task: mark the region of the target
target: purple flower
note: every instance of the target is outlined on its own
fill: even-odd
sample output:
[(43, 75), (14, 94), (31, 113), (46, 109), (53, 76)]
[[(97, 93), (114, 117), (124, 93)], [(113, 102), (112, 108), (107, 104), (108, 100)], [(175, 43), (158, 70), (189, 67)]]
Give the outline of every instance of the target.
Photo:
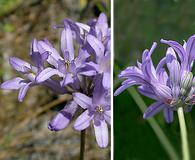
[(73, 119), (77, 111), (82, 113), (75, 121), (74, 128), (79, 131), (87, 128), (92, 120), (94, 126), (96, 138), (98, 145), (103, 148), (107, 147), (108, 143), (108, 128), (107, 123), (110, 124), (110, 79), (111, 75), (110, 70), (111, 53), (110, 46), (110, 28), (108, 28), (107, 19), (105, 14), (101, 14), (97, 20), (94, 20), (87, 24), (84, 24), (66, 19), (63, 21), (63, 25), (57, 25), (54, 27), (62, 29), (60, 51), (59, 53), (52, 44), (46, 39), (37, 41), (35, 38), (31, 45), (30, 56), (33, 64), (31, 64), (15, 57), (10, 58), (10, 63), (13, 68), (21, 74), (23, 78), (19, 77), (7, 81), (1, 84), (1, 88), (8, 89), (19, 90), (18, 100), (22, 101), (27, 91), (31, 86), (40, 85), (48, 87), (57, 94), (68, 94), (72, 98), (68, 101), (63, 109), (57, 113), (55, 117), (49, 122), (48, 127), (51, 131), (59, 131), (66, 128)]
[(108, 143), (108, 130), (107, 123), (110, 124), (111, 118), (110, 119), (111, 114), (110, 109), (110, 99), (108, 94), (104, 88), (103, 89), (102, 83), (99, 79), (96, 83), (96, 86), (93, 93), (93, 97), (92, 98), (82, 93), (78, 93), (78, 92), (73, 94), (74, 101), (85, 110), (76, 120), (74, 124), (74, 128), (79, 131), (83, 130), (89, 127), (91, 120), (93, 124), (95, 132), (96, 140), (98, 144), (101, 148), (103, 148), (107, 147)]
[(79, 56), (75, 57), (75, 53), (73, 45), (73, 34), (71, 29), (69, 25), (67, 23), (66, 28), (64, 28), (61, 34), (61, 51), (63, 55), (63, 59), (61, 56), (55, 48), (47, 42), (43, 41), (39, 41), (38, 44), (39, 48), (38, 48), (40, 53), (43, 54), (46, 52), (50, 53), (49, 54), (49, 58), (47, 60), (49, 64), (50, 64), (55, 68), (48, 67), (43, 70), (37, 75), (36, 80), (38, 83), (43, 82), (51, 78), (52, 76), (56, 75), (62, 78), (61, 82), (60, 82), (62, 87), (69, 84), (74, 83), (78, 80), (77, 74), (82, 74), (82, 69), (84, 65), (85, 61), (89, 56), (89, 54), (81, 48), (79, 50), (78, 55)]
[(188, 40), (183, 46), (176, 42), (172, 41), (161, 40), (162, 43), (166, 43), (172, 47), (167, 48), (166, 57), (162, 58), (158, 64), (155, 68), (152, 61), (151, 56), (157, 44), (154, 42), (150, 50), (144, 50), (142, 57), (142, 63), (137, 62), (137, 66), (128, 67), (123, 71), (119, 75), (120, 78), (124, 78), (126, 79), (118, 89), (116, 90), (114, 95), (116, 96), (129, 87), (135, 85), (139, 85), (138, 89), (140, 93), (144, 95), (157, 101), (147, 108), (144, 114), (144, 118), (148, 118), (158, 113), (163, 110), (165, 120), (168, 124), (173, 121), (173, 111), (177, 110), (178, 107), (183, 106), (187, 113), (190, 111), (191, 107), (194, 103), (195, 80), (191, 71), (195, 57), (193, 51), (195, 49), (195, 45), (194, 40), (195, 40), (195, 36), (191, 36)]
[[(64, 89), (61, 88), (59, 83), (55, 82), (56, 81), (49, 80), (43, 83), (37, 83), (35, 80), (37, 74), (42, 70), (43, 70), (44, 65), (44, 61), (48, 58), (48, 53), (40, 54), (36, 49), (36, 42), (37, 44), (36, 38), (34, 41), (33, 39), (30, 55), (34, 64), (35, 65), (31, 65), (31, 64), (20, 59), (15, 57), (10, 58), (9, 61), (12, 68), (19, 72), (22, 76), (24, 78), (18, 77), (14, 78), (5, 82), (1, 84), (1, 88), (3, 89), (14, 90), (19, 90), (18, 99), (18, 101), (22, 102), (24, 97), (31, 86), (39, 85), (43, 85), (48, 87), (54, 91), (54, 92), (62, 94), (66, 93)], [(54, 86), (55, 84), (55, 88)]]

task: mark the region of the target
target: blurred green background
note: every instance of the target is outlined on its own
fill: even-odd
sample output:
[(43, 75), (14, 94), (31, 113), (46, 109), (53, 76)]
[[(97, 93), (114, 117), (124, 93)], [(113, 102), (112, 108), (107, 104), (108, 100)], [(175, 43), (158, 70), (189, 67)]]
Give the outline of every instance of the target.
[[(68, 98), (67, 96), (59, 96), (55, 95), (47, 89), (42, 87), (33, 87), (28, 92), (23, 102), (19, 103), (17, 100), (17, 91), (10, 91), (0, 90), (0, 160), (79, 160), (80, 134), (72, 129), (72, 124), (64, 130), (56, 133), (47, 129), (47, 125), (51, 118), (56, 114), (58, 110), (64, 106)], [(41, 39), (46, 38), (58, 49), (60, 44), (60, 31), (52, 28), (53, 25), (58, 24), (65, 18), (69, 18), (73, 20), (85, 23), (88, 19), (97, 17), (101, 12), (105, 12), (109, 16), (110, 5), (108, 0), (0, 0), (0, 83), (17, 75), (18, 75), (11, 67), (8, 60), (10, 56), (15, 56), (30, 62), (29, 52), (30, 50), (30, 44), (33, 38)], [(98, 147), (95, 140), (93, 128), (87, 130), (86, 141), (86, 147), (85, 160), (107, 160), (110, 156), (110, 148), (105, 149), (103, 150)]]
[[(114, 78), (115, 90), (119, 85), (119, 81), (117, 77), (118, 72), (127, 66), (136, 64), (136, 60), (141, 58), (142, 51), (147, 48), (151, 47), (153, 41), (157, 42), (158, 46), (153, 55), (154, 64), (157, 64), (158, 60), (165, 55), (166, 47), (165, 45), (159, 43), (160, 38), (176, 40), (181, 43), (190, 36), (195, 33), (195, 11), (194, 13), (195, 4), (195, 0), (137, 0), (114, 0), (115, 11), (114, 14), (114, 31), (115, 55)], [(143, 115), (134, 99), (127, 90), (114, 99), (114, 132), (115, 148), (114, 146), (115, 159), (132, 160), (166, 160), (170, 158), (157, 137), (147, 120), (142, 119)], [(176, 113), (172, 124), (165, 124), (162, 113), (155, 116), (155, 120), (161, 128), (176, 151), (179, 158), (182, 159), (180, 136), (180, 130)], [(189, 144), (190, 142), (191, 159), (195, 159), (195, 110), (193, 110), (188, 114), (186, 114)], [(150, 105), (153, 101), (143, 96), (142, 97), (147, 105)]]

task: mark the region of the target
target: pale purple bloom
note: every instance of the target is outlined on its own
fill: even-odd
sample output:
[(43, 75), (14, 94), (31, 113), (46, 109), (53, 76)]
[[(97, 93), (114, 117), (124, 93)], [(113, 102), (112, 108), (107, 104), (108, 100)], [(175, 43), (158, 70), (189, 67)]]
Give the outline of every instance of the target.
[[(101, 14), (97, 20), (94, 20), (87, 24), (76, 22), (66, 19), (63, 21), (63, 25), (57, 25), (54, 27), (62, 29), (61, 36), (60, 52), (46, 39), (37, 41), (35, 38), (31, 45), (30, 55), (33, 65), (20, 59), (14, 57), (10, 59), (10, 63), (13, 68), (21, 74), (23, 78), (19, 77), (9, 80), (1, 84), (1, 88), (19, 90), (18, 100), (22, 101), (28, 89), (32, 86), (39, 85), (43, 85), (48, 87), (57, 94), (69, 94), (71, 98), (66, 104), (62, 110), (58, 112), (54, 118), (49, 122), (48, 127), (51, 131), (59, 131), (66, 128), (78, 111), (78, 112), (82, 113), (76, 120), (74, 124), (74, 128), (79, 131), (87, 128), (92, 120), (93, 121), (96, 139), (99, 146), (103, 148), (107, 147), (108, 143), (108, 128), (107, 123), (110, 124), (110, 80), (111, 76), (110, 69), (110, 56), (111, 52), (110, 45), (110, 28), (108, 28), (107, 19), (105, 14)], [(88, 121), (82, 121), (88, 117)]]
[(191, 71), (195, 57), (194, 55), (195, 43), (195, 36), (191, 36), (188, 40), (183, 46), (176, 42), (172, 41), (161, 40), (162, 43), (166, 43), (172, 47), (167, 48), (166, 57), (162, 58), (158, 64), (155, 69), (152, 61), (151, 56), (157, 44), (154, 42), (150, 50), (144, 50), (142, 57), (142, 63), (137, 62), (137, 66), (128, 67), (123, 71), (119, 75), (120, 78), (124, 78), (126, 79), (122, 84), (115, 92), (115, 96), (116, 96), (129, 87), (135, 85), (139, 85), (138, 89), (140, 93), (144, 95), (157, 101), (147, 108), (144, 114), (144, 118), (148, 118), (158, 113), (163, 110), (165, 120), (168, 124), (173, 121), (173, 111), (177, 110), (178, 107), (183, 106), (187, 113), (190, 111), (191, 107), (194, 103), (195, 80)]
[(52, 76), (57, 75), (62, 78), (61, 83), (60, 81), (62, 87), (63, 86), (73, 83), (77, 83), (75, 82), (78, 81), (78, 75), (80, 74), (84, 74), (89, 76), (94, 75), (94, 71), (88, 70), (87, 74), (86, 71), (82, 68), (84, 68), (86, 59), (90, 56), (87, 51), (85, 51), (81, 46), (79, 49), (77, 57), (76, 55), (73, 44), (73, 33), (74, 33), (68, 23), (67, 23), (61, 34), (61, 51), (63, 55), (63, 58), (54, 47), (48, 44), (48, 42), (43, 41), (39, 41), (38, 44), (39, 48), (38, 48), (41, 53), (43, 54), (46, 52), (50, 53), (49, 54), (48, 63), (54, 66), (54, 68), (49, 67), (44, 69), (44, 70), (37, 75), (36, 80), (39, 83), (51, 78)]
[(76, 120), (74, 124), (74, 128), (79, 131), (86, 129), (90, 124), (90, 122), (93, 122), (93, 124), (95, 132), (96, 140), (98, 144), (101, 148), (103, 148), (107, 147), (108, 143), (108, 131), (107, 122), (109, 125), (111, 120), (110, 116), (111, 116), (109, 95), (108, 95), (107, 91), (103, 88), (102, 83), (100, 79), (98, 79), (93, 93), (93, 97), (92, 98), (82, 93), (77, 92), (73, 94), (73, 98), (75, 102), (85, 110)]
[[(21, 73), (23, 78), (19, 77), (14, 78), (5, 82), (1, 84), (1, 88), (3, 89), (14, 90), (19, 90), (18, 99), (21, 103), (22, 102), (24, 97), (31, 86), (39, 85), (43, 85), (48, 87), (58, 94), (63, 94), (67, 92), (65, 90), (61, 88), (60, 84), (55, 81), (51, 80), (46, 81), (43, 83), (37, 83), (35, 80), (37, 72), (38, 73), (43, 69), (44, 65), (44, 61), (47, 59), (48, 55), (47, 53), (41, 54), (40, 53), (36, 51), (36, 47), (33, 45), (38, 41), (34, 40), (33, 39), (32, 46), (33, 46), (30, 54), (34, 65), (32, 65), (29, 63), (20, 59), (15, 57), (11, 57), (9, 60), (10, 64), (13, 68), (14, 69), (20, 73)], [(55, 88), (54, 86), (55, 84)]]

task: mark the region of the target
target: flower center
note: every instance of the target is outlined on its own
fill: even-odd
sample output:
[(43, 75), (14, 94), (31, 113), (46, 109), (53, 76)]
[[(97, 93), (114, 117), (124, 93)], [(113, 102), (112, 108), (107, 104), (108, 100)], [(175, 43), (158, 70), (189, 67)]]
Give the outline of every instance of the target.
[(95, 109), (95, 111), (101, 114), (105, 111), (104, 110), (102, 106), (97, 106)]
[(65, 62), (65, 67), (67, 70), (70, 66), (70, 62), (71, 61), (67, 60)]

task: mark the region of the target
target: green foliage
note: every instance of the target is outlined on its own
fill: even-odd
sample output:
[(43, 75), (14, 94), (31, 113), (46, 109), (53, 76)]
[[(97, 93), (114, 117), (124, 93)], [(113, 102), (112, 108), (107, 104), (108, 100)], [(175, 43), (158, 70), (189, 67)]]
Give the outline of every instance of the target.
[(0, 16), (4, 16), (3, 15), (8, 13), (14, 9), (18, 7), (17, 6), (23, 2), (23, 0), (0, 0)]

